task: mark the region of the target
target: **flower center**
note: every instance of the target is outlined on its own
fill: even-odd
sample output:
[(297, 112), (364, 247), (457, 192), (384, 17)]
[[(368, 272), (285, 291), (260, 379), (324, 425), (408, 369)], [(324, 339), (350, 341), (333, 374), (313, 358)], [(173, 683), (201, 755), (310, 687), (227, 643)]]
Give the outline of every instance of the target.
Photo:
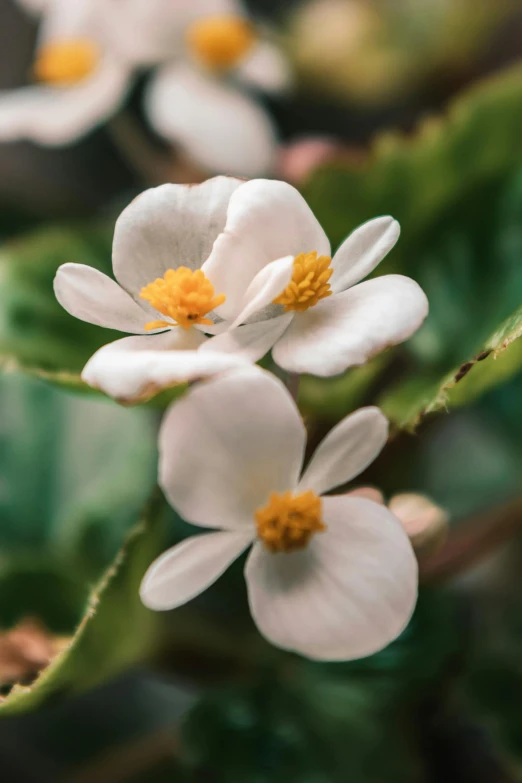
[(283, 305), (286, 312), (291, 311), (304, 311), (315, 305), (322, 299), (330, 296), (332, 292), (328, 281), (333, 273), (331, 266), (331, 258), (327, 256), (320, 256), (315, 252), (303, 253), (295, 257), (292, 279), (281, 295), (274, 299), (272, 303)]
[(252, 26), (244, 19), (237, 16), (212, 16), (201, 19), (193, 23), (189, 28), (186, 35), (187, 44), (203, 64), (210, 68), (217, 70), (226, 70), (232, 68), (244, 57), (254, 44), (256, 37)]
[(50, 43), (41, 48), (34, 66), (35, 77), (40, 81), (63, 86), (72, 85), (81, 81), (92, 73), (96, 68), (100, 59), (100, 50), (95, 43), (87, 39), (73, 39), (65, 41)]
[(163, 278), (159, 278), (142, 288), (139, 296), (146, 300), (161, 314), (168, 317), (170, 321), (157, 320), (146, 324), (144, 329), (149, 330), (177, 325), (187, 329), (197, 324), (210, 324), (214, 322), (205, 316), (224, 302), (226, 298), (224, 294), (216, 295), (212, 284), (200, 269), (194, 271), (185, 267), (180, 267), (175, 270), (167, 270)]
[(270, 552), (274, 553), (283, 552), (290, 553), (305, 548), (314, 534), (325, 531), (326, 527), (322, 520), (321, 498), (312, 491), (308, 491), (295, 496), (289, 491), (282, 493), (272, 493), (267, 505), (256, 510), (255, 514), (258, 536)]

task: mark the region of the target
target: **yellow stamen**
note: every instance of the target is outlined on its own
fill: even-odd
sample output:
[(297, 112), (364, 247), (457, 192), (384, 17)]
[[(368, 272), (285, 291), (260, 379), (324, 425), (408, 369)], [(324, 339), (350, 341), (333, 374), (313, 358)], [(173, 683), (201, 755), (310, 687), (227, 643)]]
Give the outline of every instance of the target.
[(249, 52), (256, 39), (255, 33), (248, 21), (240, 17), (226, 16), (212, 16), (200, 19), (192, 24), (186, 34), (187, 45), (204, 65), (215, 70), (226, 70), (236, 66), (241, 59)]
[(96, 68), (100, 60), (101, 55), (98, 46), (93, 42), (87, 39), (72, 39), (47, 44), (41, 48), (34, 66), (34, 75), (40, 81), (63, 86), (73, 85), (81, 81), (92, 73)]
[(180, 267), (175, 270), (171, 269), (166, 272), (163, 278), (159, 278), (141, 289), (140, 296), (147, 301), (161, 314), (168, 317), (171, 321), (156, 320), (146, 324), (145, 329), (149, 330), (177, 325), (187, 329), (197, 324), (204, 325), (209, 325), (214, 322), (205, 316), (224, 302), (226, 298), (223, 294), (215, 295), (214, 287), (205, 275), (200, 269), (194, 271), (185, 267)]
[(318, 256), (316, 251), (308, 253), (302, 253), (295, 258), (292, 279), (280, 296), (273, 300), (274, 304), (284, 305), (285, 312), (292, 311), (304, 311), (315, 305), (322, 299), (330, 296), (332, 292), (328, 281), (333, 273), (331, 266), (331, 258), (327, 256)]
[(258, 536), (269, 551), (273, 553), (285, 552), (290, 553), (305, 548), (314, 534), (326, 531), (326, 526), (322, 520), (322, 509), (320, 496), (309, 490), (296, 496), (289, 491), (282, 494), (278, 493), (272, 493), (266, 506), (257, 510), (255, 514)]

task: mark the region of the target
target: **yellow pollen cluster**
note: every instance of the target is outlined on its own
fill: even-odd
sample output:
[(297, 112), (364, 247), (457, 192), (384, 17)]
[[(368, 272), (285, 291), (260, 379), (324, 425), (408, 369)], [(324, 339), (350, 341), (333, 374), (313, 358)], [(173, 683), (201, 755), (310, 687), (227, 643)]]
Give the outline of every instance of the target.
[(289, 491), (282, 494), (278, 493), (272, 493), (268, 503), (265, 507), (258, 509), (255, 513), (258, 537), (270, 552), (275, 553), (283, 552), (290, 553), (305, 548), (314, 534), (325, 531), (326, 527), (322, 520), (322, 509), (320, 496), (309, 490), (296, 496)]
[(234, 16), (210, 16), (194, 22), (187, 31), (186, 38), (189, 47), (203, 64), (212, 69), (219, 70), (226, 70), (235, 66), (246, 55), (253, 45), (256, 39), (255, 32), (247, 20)]
[(145, 329), (149, 330), (177, 325), (187, 329), (197, 324), (213, 324), (212, 320), (205, 316), (225, 301), (226, 297), (222, 294), (216, 296), (213, 286), (203, 272), (199, 269), (195, 271), (185, 267), (180, 267), (175, 270), (171, 269), (166, 272), (163, 278), (159, 278), (141, 289), (140, 296), (159, 312), (172, 320), (168, 321), (158, 320), (146, 324)]
[(42, 47), (34, 66), (34, 75), (40, 81), (56, 85), (65, 86), (76, 84), (91, 74), (96, 68), (100, 59), (100, 52), (98, 46), (93, 42), (87, 39), (73, 39), (65, 41), (50, 43)]
[(297, 256), (294, 261), (292, 280), (280, 296), (273, 300), (274, 304), (284, 305), (285, 311), (304, 311), (315, 305), (322, 299), (330, 296), (332, 292), (329, 283), (330, 278), (333, 273), (331, 266), (331, 258), (327, 256), (318, 256), (316, 251), (309, 253), (304, 253)]

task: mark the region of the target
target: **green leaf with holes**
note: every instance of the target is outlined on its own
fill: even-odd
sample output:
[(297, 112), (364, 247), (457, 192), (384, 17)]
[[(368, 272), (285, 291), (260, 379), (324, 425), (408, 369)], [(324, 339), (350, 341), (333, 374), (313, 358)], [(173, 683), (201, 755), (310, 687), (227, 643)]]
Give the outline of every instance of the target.
[(442, 378), (413, 377), (385, 393), (379, 401), (384, 412), (397, 427), (413, 430), (427, 414), (460, 406), (473, 402), (490, 389), (507, 381), (522, 370), (522, 307), (520, 307), (486, 340), (478, 353)]

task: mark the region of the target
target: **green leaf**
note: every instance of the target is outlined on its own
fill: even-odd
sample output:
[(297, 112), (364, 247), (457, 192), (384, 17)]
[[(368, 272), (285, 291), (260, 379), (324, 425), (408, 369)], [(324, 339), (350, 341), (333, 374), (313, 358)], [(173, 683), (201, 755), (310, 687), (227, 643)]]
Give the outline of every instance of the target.
[(37, 708), (53, 696), (81, 691), (103, 682), (144, 657), (151, 649), (154, 643), (157, 616), (142, 605), (138, 595), (139, 584), (147, 568), (163, 547), (165, 532), (165, 520), (158, 502), (154, 502), (130, 534), (124, 546), (91, 595), (82, 620), (67, 649), (56, 657), (30, 687), (16, 686), (0, 706), (0, 716), (19, 713)]
[(379, 214), (393, 214), (403, 225), (403, 238), (394, 254), (396, 262), (407, 257), (410, 242), (422, 235), (436, 220), (487, 181), (510, 172), (522, 159), (520, 140), (522, 129), (522, 68), (517, 66), (476, 86), (455, 101), (445, 116), (426, 120), (411, 138), (397, 132), (387, 133), (378, 138), (366, 163), (349, 164), (341, 161), (328, 165), (314, 174), (304, 188), (305, 195), (335, 246), (358, 224)]
[(507, 381), (521, 371), (522, 367), (522, 314), (521, 306), (485, 342), (478, 353), (440, 379), (425, 377), (414, 377), (385, 394), (380, 401), (381, 408), (394, 424), (401, 428), (413, 430), (427, 414), (460, 406), (473, 402), (490, 389)]
[(83, 322), (70, 316), (59, 304), (54, 296), (53, 281), (57, 269), (62, 263), (73, 262), (89, 265), (110, 274), (111, 234), (106, 228), (89, 227), (55, 226), (40, 230), (4, 244), (0, 252), (0, 314), (0, 364), (29, 371), (67, 387), (81, 389), (85, 387), (79, 376), (81, 369), (95, 350), (118, 336), (118, 334)]

